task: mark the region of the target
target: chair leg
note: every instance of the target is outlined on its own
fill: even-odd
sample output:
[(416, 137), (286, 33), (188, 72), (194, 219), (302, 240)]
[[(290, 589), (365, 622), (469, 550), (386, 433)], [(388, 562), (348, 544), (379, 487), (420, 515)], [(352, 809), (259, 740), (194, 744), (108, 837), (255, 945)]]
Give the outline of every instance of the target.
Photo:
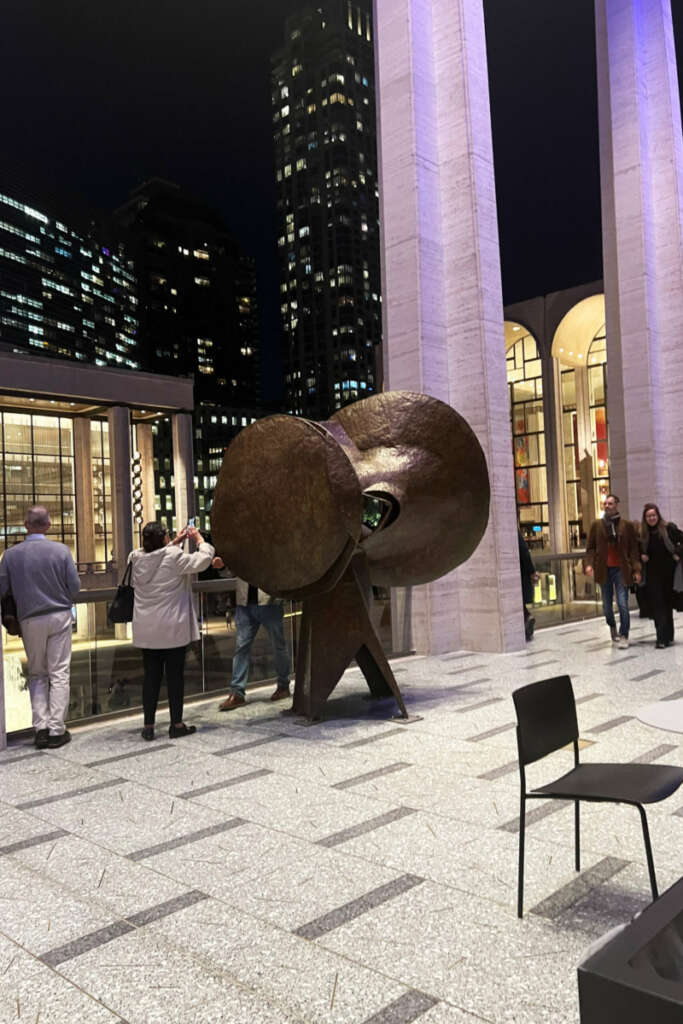
[(580, 801), (575, 799), (575, 868), (577, 872), (580, 871)]
[(658, 892), (656, 880), (654, 864), (648, 826), (645, 811), (641, 805), (637, 805), (640, 812), (643, 832), (649, 875), (653, 900), (658, 899)]
[(522, 794), (520, 805), (519, 832), (519, 849), (518, 872), (518, 904), (517, 913), (519, 918), (523, 918), (523, 895), (524, 873), (525, 835), (525, 795)]

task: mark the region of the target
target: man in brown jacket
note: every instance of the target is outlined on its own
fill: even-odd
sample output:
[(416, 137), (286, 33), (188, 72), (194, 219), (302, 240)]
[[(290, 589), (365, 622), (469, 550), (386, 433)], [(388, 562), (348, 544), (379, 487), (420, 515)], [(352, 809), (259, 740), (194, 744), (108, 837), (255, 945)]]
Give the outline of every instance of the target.
[[(593, 522), (589, 532), (584, 563), (586, 575), (594, 577), (601, 587), (604, 614), (611, 633), (613, 643), (617, 643), (620, 648), (627, 648), (630, 624), (630, 618), (628, 605), (629, 587), (633, 582), (639, 582), (641, 578), (640, 550), (635, 528), (631, 522), (621, 518), (619, 510), (619, 497), (609, 493), (604, 500), (604, 517)], [(619, 611), (620, 627), (618, 635), (613, 609), (613, 598), (615, 590)]]

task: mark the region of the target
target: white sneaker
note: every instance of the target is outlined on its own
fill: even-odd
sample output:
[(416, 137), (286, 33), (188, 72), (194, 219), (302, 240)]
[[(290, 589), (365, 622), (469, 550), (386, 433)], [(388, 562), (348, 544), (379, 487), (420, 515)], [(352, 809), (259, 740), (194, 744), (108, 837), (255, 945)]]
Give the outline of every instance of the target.
[(625, 649), (629, 647), (629, 642), (628, 638), (623, 636), (619, 636), (617, 644), (618, 648)]

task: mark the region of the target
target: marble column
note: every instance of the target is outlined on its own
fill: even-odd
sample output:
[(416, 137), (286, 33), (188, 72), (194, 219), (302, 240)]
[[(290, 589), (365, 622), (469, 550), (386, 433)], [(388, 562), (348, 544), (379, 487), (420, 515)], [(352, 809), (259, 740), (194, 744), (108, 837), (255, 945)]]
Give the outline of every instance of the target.
[(91, 430), (91, 421), (85, 417), (76, 417), (73, 421), (73, 435), (75, 456), (75, 494), (77, 545), (78, 562), (91, 564), (95, 562), (94, 506), (93, 501), (93, 480)]
[[(415, 589), (401, 605), (410, 613), (412, 646), (422, 653), (438, 653), (458, 648), (501, 651), (518, 649), (524, 644), (506, 367), (497, 221), (482, 0), (375, 0), (384, 329), (384, 389), (408, 389), (428, 393), (453, 405), (474, 429), (486, 454), (492, 489), (490, 524), (477, 552), (466, 564), (435, 583)], [(406, 635), (403, 623), (396, 623), (395, 638)]]
[(131, 485), (131, 450), (130, 417), (128, 407), (117, 406), (108, 409), (109, 442), (111, 466), (114, 564), (120, 581), (125, 570), (128, 555), (133, 546)]
[(188, 413), (176, 413), (172, 420), (174, 485), (175, 492), (176, 528), (180, 531), (187, 522), (188, 518), (195, 515), (194, 463), (193, 450), (192, 416)]
[(596, 34), (598, 77), (603, 245), (606, 310), (609, 438), (612, 488), (622, 498), (622, 508), (630, 518), (638, 518), (645, 500), (656, 500), (666, 517), (683, 518), (683, 450), (680, 443), (681, 410), (683, 406), (683, 367), (680, 345), (683, 334), (683, 280), (682, 259), (683, 201), (683, 146), (679, 94), (670, 0), (596, 0)]
[(155, 504), (154, 450), (153, 427), (148, 423), (137, 423), (136, 428), (136, 436), (138, 449), (141, 457), (142, 485), (142, 513), (143, 523), (157, 520), (157, 514)]

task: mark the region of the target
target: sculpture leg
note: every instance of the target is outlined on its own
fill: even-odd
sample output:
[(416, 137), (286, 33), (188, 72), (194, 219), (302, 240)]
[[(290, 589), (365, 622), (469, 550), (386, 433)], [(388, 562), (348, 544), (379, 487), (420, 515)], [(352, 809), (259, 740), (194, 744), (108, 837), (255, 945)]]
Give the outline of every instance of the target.
[(356, 658), (372, 694), (378, 697), (394, 694), (403, 717), (407, 715), (399, 689), (370, 619), (357, 577), (353, 569), (349, 568), (337, 586), (327, 593), (304, 601), (296, 674), (293, 710), (311, 720), (319, 718), (325, 703), (351, 661)]

